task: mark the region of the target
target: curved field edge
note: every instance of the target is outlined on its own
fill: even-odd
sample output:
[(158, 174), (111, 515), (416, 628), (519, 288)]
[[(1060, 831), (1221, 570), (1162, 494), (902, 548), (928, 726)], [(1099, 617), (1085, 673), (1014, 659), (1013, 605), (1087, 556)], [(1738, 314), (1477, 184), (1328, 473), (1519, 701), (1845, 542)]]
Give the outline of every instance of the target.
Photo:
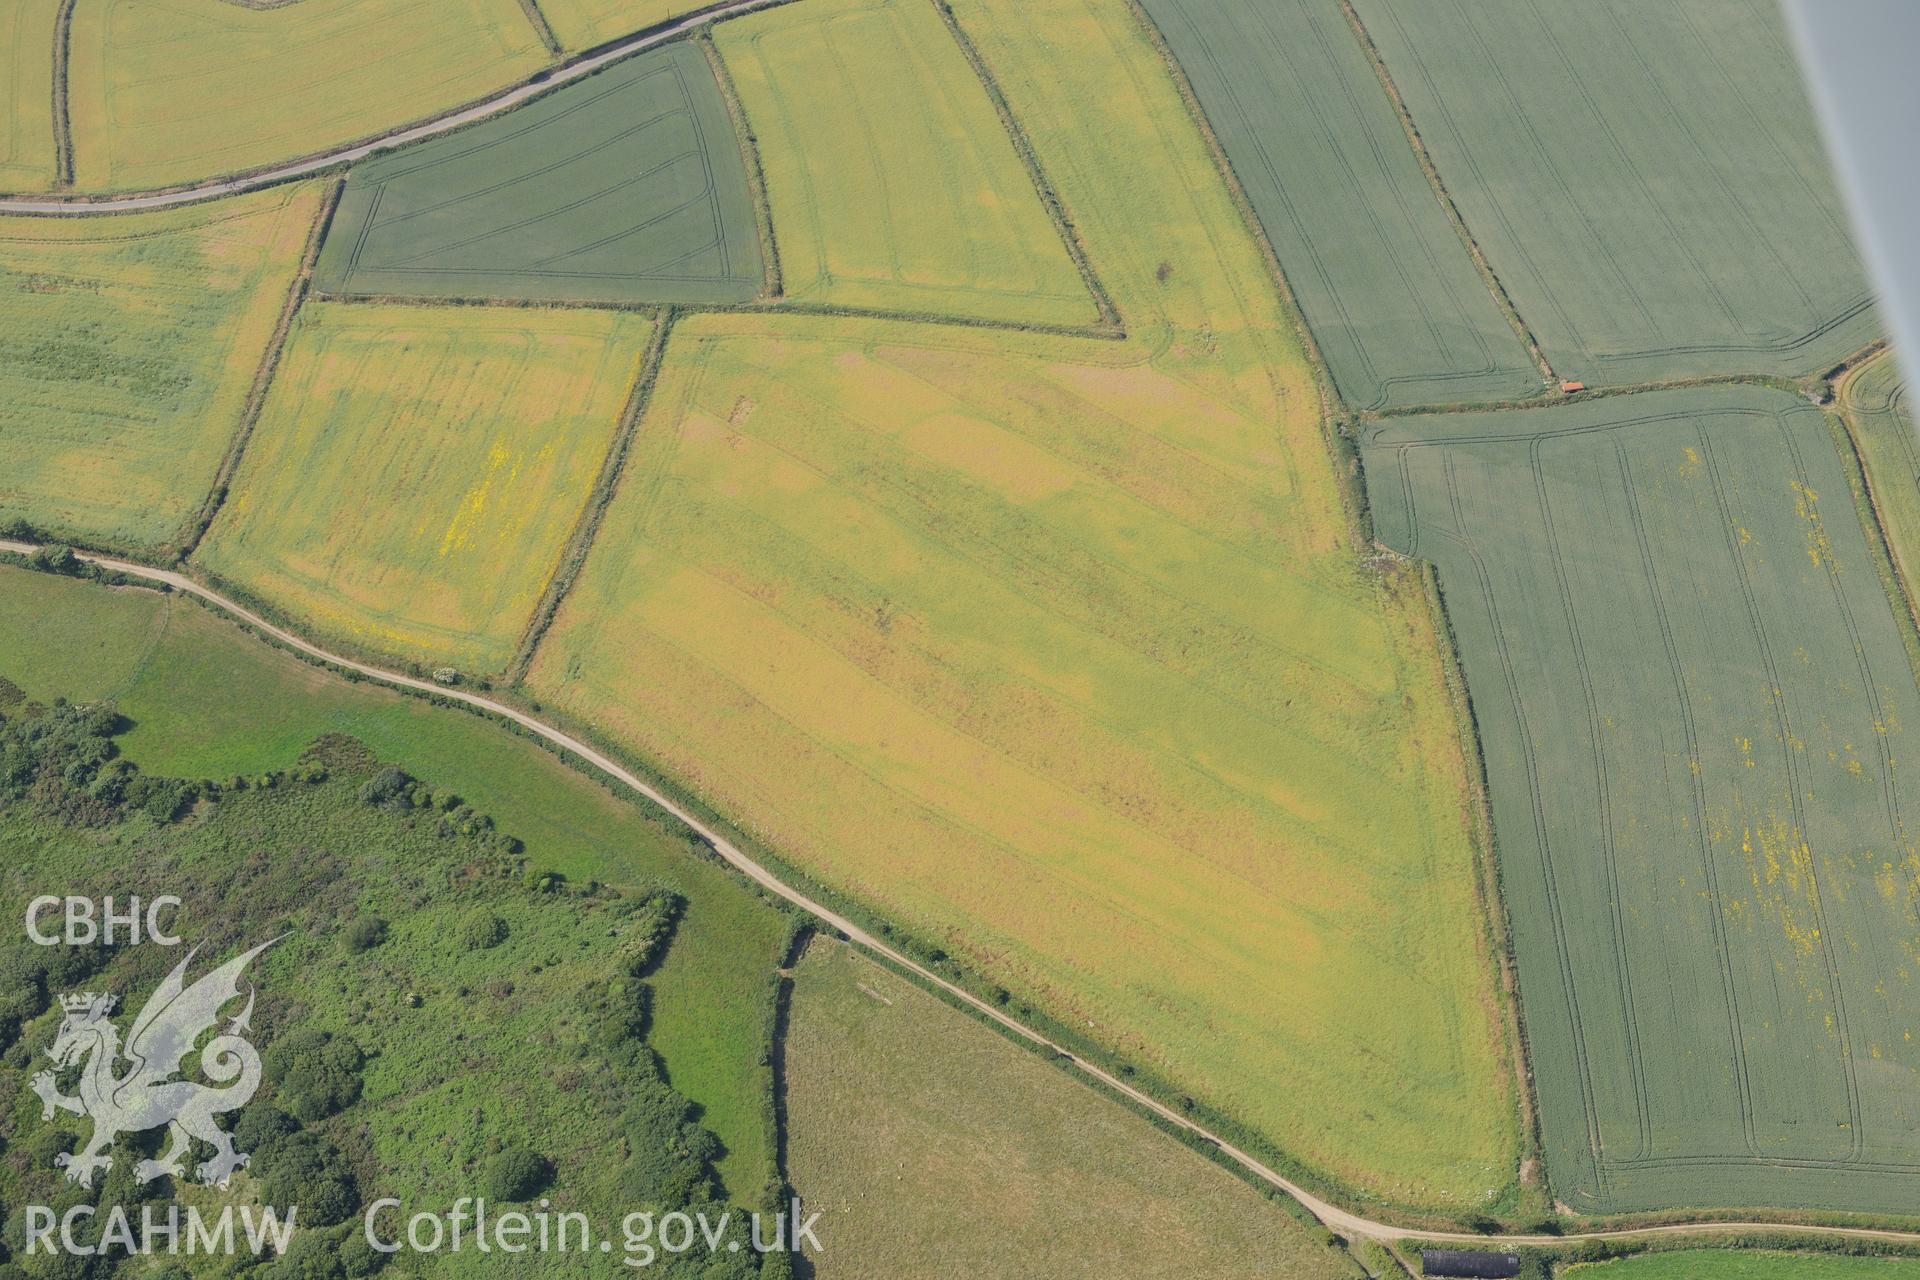
[(1871, 511), (1883, 532), (1909, 612), (1918, 620), (1916, 586), (1920, 586), (1920, 440), (1916, 440), (1916, 422), (1910, 388), (1895, 352), (1886, 349), (1841, 374), (1835, 389), (1838, 409), (1864, 470)]
[(355, 164), (315, 279), (322, 292), (355, 298), (500, 301), (622, 306), (656, 303), (745, 303), (760, 295), (765, 277), (748, 167), (718, 80), (698, 40), (681, 38), (631, 54), (505, 111)]
[[(1401, 551), (1440, 561), (1480, 716), (1519, 947), (1529, 1033), (1556, 1194), (1589, 1211), (1771, 1202), (1896, 1213), (1901, 1163), (1886, 1082), (1914, 1069), (1878, 1014), (1900, 965), (1857, 955), (1900, 935), (1897, 882), (1916, 865), (1901, 838), (1880, 831), (1879, 804), (1855, 804), (1833, 778), (1851, 776), (1898, 811), (1895, 736), (1914, 697), (1905, 612), (1857, 582), (1876, 545), (1845, 512), (1854, 484), (1818, 416), (1799, 398), (1760, 389), (1725, 388), (1602, 399), (1582, 407), (1392, 422), (1370, 432), (1367, 455), (1382, 538)], [(1770, 1029), (1732, 1062), (1739, 1096), (1676, 1092), (1675, 1062), (1712, 1075), (1720, 1066), (1715, 1014), (1725, 1002), (1734, 1021)], [(1719, 981), (1683, 995), (1631, 972), (1667, 946), (1719, 955)], [(1834, 1010), (1827, 1032), (1787, 1005), (1753, 976), (1777, 960)], [(1861, 674), (1849, 685), (1817, 686), (1799, 668), (1829, 654), (1856, 655)], [(1515, 461), (1532, 467), (1537, 496), (1488, 500), (1487, 478)], [(1736, 580), (1749, 609), (1708, 624), (1708, 581)], [(1519, 595), (1513, 585), (1518, 547), (1546, 547), (1552, 572)], [(1698, 846), (1695, 866), (1651, 868), (1645, 852), (1664, 838)], [(1768, 671), (1774, 711), (1746, 720), (1747, 666)], [(1539, 695), (1536, 667), (1587, 699), (1564, 706)], [(1858, 881), (1883, 877), (1896, 886), (1884, 923)], [(1670, 899), (1674, 874), (1698, 880), (1699, 910)], [(1770, 714), (1787, 726), (1786, 774), (1764, 732)], [(1658, 771), (1674, 759), (1691, 765), (1692, 783), (1659, 783)], [(1781, 448), (1750, 456), (1751, 445), (1777, 419)], [(1701, 635), (1716, 635), (1714, 664), (1699, 662)], [(1566, 743), (1597, 742), (1590, 769)], [(1599, 845), (1605, 858), (1569, 858), (1564, 850)], [(1681, 1043), (1686, 1057), (1637, 1047)], [(1671, 668), (1672, 682), (1632, 674)], [(1535, 796), (1533, 821), (1515, 796)], [(1740, 638), (1769, 619), (1754, 645)], [(1722, 749), (1729, 730), (1744, 756)]]
[[(1182, 115), (1172, 95), (1164, 64), (1142, 41), (1125, 9), (1114, 15), (1067, 10), (1065, 17), (1050, 14), (1047, 22), (1086, 23), (1094, 30), (1090, 45), (1102, 52), (1124, 50), (1125, 69), (1122, 73), (1132, 92), (1166, 96), (1173, 108), (1169, 123), (1159, 131), (1181, 138), (1174, 146), (1181, 157), (1182, 175), (1176, 186), (1194, 190), (1210, 209), (1203, 222), (1210, 230), (1209, 253), (1227, 252), (1246, 267), (1231, 278), (1241, 283), (1223, 292), (1241, 295), (1232, 303), (1225, 303), (1218, 284), (1198, 266), (1189, 242), (1183, 252), (1164, 254), (1145, 248), (1123, 229), (1130, 197), (1124, 194), (1124, 165), (1109, 178), (1097, 167), (1112, 161), (1073, 152), (1076, 142), (1056, 99), (1037, 98), (1031, 58), (1019, 41), (1010, 42), (990, 29), (993, 18), (980, 18), (974, 6), (957, 7), (955, 15), (994, 69), (1044, 165), (1059, 186), (1062, 203), (1090, 257), (1112, 289), (1119, 310), (1149, 349), (1172, 353), (1161, 357), (1181, 366), (1201, 353), (1190, 349), (1179, 325), (1165, 319), (1169, 306), (1176, 312), (1198, 305), (1252, 306), (1275, 309), (1261, 342), (1271, 342), (1290, 327), (1272, 295), (1255, 246), (1239, 234), (1238, 220), (1196, 131), (1187, 133), (1178, 122)], [(1297, 458), (1290, 457), (1280, 464), (1287, 483), (1310, 495), (1316, 510), (1329, 513), (1295, 532), (1323, 556), (1339, 546), (1345, 525), (1344, 504), (1325, 458), (1322, 425), (1313, 411), (1313, 394), (1298, 395), (1312, 384), (1307, 368), (1296, 350), (1289, 355), (1261, 354), (1247, 369), (1246, 380), (1233, 394), (1248, 395), (1254, 383), (1284, 376), (1293, 390), (1287, 430), (1304, 443)], [(1424, 616), (1416, 583), (1383, 597), (1378, 586), (1364, 589), (1369, 609), (1379, 608), (1401, 620), (1393, 625), (1405, 627), (1405, 608)], [(1428, 710), (1436, 741), (1452, 737), (1451, 721), (1445, 712), (1436, 658), (1432, 667), (1408, 678), (1423, 689), (1430, 685), (1433, 691)], [(1484, 1003), (1484, 1031), (1478, 1026), (1454, 1042), (1471, 1044), (1476, 1059), (1482, 1042), (1499, 1042), (1497, 1002), (1490, 999)], [(1509, 1086), (1493, 1082), (1480, 1093), (1481, 1098), (1504, 1099), (1493, 1107), (1502, 1116), (1493, 1126), (1513, 1134), (1518, 1128)], [(1456, 870), (1450, 850), (1446, 880), (1466, 893), (1470, 903), (1462, 907), (1462, 919), (1472, 916), (1470, 856), (1462, 856)], [(553, 701), (551, 674), (560, 670), (555, 666), (543, 677), (540, 663), (553, 661), (555, 632), (549, 636), (535, 662), (534, 688)], [(1488, 974), (1463, 985), (1467, 987), (1490, 987), (1493, 981), (1477, 925), (1467, 952), (1481, 956), (1475, 965), (1487, 965)], [(616, 565), (623, 552), (609, 549), (610, 538), (602, 534), (582, 583), (592, 578), (595, 558)], [(1246, 338), (1230, 324), (1210, 335), (1208, 341), (1231, 343), (1241, 352)], [(580, 609), (578, 590), (568, 603), (582, 623), (590, 623), (594, 609)], [(1495, 1183), (1512, 1184), (1517, 1155), (1504, 1174), (1495, 1175)], [(1461, 791), (1457, 770), (1438, 791)], [(1443, 825), (1451, 851), (1456, 820), (1450, 816)], [(723, 799), (708, 794), (704, 808), (727, 807)], [(1435, 647), (1430, 636), (1423, 642), (1408, 642), (1431, 654)], [(1170, 144), (1162, 136), (1146, 146), (1158, 152)], [(1493, 1145), (1517, 1146), (1517, 1138), (1509, 1136)], [(1190, 232), (1184, 226), (1173, 236), (1176, 244)], [(633, 468), (629, 468), (627, 484), (640, 484)], [(589, 712), (586, 717), (604, 731), (606, 725)], [(1462, 851), (1468, 846), (1463, 829), (1457, 838)], [(676, 357), (670, 351), (667, 364), (670, 375)], [(1285, 376), (1272, 372), (1275, 367), (1290, 368)], [(563, 608), (561, 627), (566, 626), (567, 609)], [(1101, 185), (1117, 179), (1121, 187)], [(1246, 1131), (1243, 1123), (1233, 1130), (1238, 1134)], [(1261, 282), (1247, 291), (1246, 282)]]
[(69, 96), (78, 189), (89, 191), (161, 189), (237, 174), (373, 136), (395, 125), (453, 110), (532, 75), (549, 57), (516, 0), (450, 0), (461, 12), (447, 13), (441, 0), (312, 0), (272, 10), (251, 10), (216, 0), (186, 0), (161, 12), (108, 0), (89, 0), (75, 12), (70, 41)]
[[(1505, 290), (1559, 376), (1599, 384), (1637, 384), (1696, 377), (1809, 374), (1832, 365), (1878, 332), (1870, 297), (1777, 7), (1753, 0), (1648, 11), (1612, 0), (1587, 4), (1462, 3), (1457, 0), (1350, 0), (1392, 74), (1436, 168)], [(1515, 198), (1521, 192), (1551, 191), (1551, 202)]]
[(0, 673), (33, 698), (111, 699), (134, 724), (120, 742), (127, 757), (156, 774), (223, 779), (288, 768), (317, 736), (343, 732), (443, 789), (458, 792), (526, 843), (530, 861), (580, 882), (596, 879), (620, 886), (656, 881), (682, 890), (689, 902), (675, 940), (649, 982), (655, 987), (650, 1039), (666, 1059), (675, 1087), (705, 1108), (703, 1121), (729, 1148), (720, 1170), (735, 1198), (771, 1202), (775, 1187), (770, 1075), (764, 1063), (772, 1015), (772, 982), (790, 929), (786, 914), (706, 858), (678, 825), (616, 797), (543, 749), (469, 715), (322, 671), (262, 642), (184, 596), (114, 589), (0, 565)]

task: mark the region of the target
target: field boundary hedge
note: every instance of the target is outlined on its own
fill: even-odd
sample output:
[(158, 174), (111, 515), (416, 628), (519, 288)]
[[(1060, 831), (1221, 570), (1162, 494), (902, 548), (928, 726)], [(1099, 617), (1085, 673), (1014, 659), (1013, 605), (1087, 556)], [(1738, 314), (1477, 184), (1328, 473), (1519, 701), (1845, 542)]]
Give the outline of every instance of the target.
[(1498, 851), (1498, 836), (1492, 820), (1484, 752), (1477, 713), (1460, 663), (1459, 648), (1436, 564), (1426, 559), (1418, 562), (1423, 595), (1434, 630), (1450, 706), (1454, 711), (1468, 795), (1469, 834), (1475, 853), (1475, 887), (1486, 936), (1488, 954), (1496, 969), (1495, 997), (1501, 1005), (1500, 1032), (1515, 1079), (1522, 1152), (1520, 1187), (1523, 1196), (1534, 1187), (1550, 1202), (1551, 1188), (1544, 1153), (1506, 892)]
[(558, 58), (564, 53), (564, 48), (540, 8), (537, 0), (519, 0), (520, 8), (551, 57)]
[(1381, 86), (1395, 110), (1410, 147), (1435, 196), (1505, 319), (1528, 351), (1545, 380), (1551, 385), (1558, 381), (1553, 368), (1483, 250), (1472, 233), (1432, 159), (1420, 131), (1381, 54), (1351, 0), (1340, 0), (1341, 8)]
[[(1048, 216), (1053, 223), (1065, 249), (1095, 301), (1102, 327), (1123, 332), (1125, 323), (1103, 281), (1098, 276), (1076, 226), (1040, 162), (1039, 156), (1012, 110), (994, 74), (945, 0), (930, 0), (985, 91)], [(1037, 331), (1048, 331), (1048, 326), (1032, 326)]]
[[(162, 594), (184, 594), (200, 606), (262, 643), (354, 684), (375, 684), (442, 708), (464, 710), (538, 745), (571, 768), (598, 781), (612, 793), (673, 830), (691, 855), (747, 879), (744, 872), (714, 849), (708, 839), (650, 801), (604, 769), (511, 719), (506, 710), (540, 717), (546, 726), (581, 737), (624, 768), (632, 768), (648, 784), (760, 860), (764, 851), (751, 837), (745, 836), (680, 789), (618, 747), (608, 749), (565, 717), (522, 695), (493, 691), (496, 708), (397, 682), (389, 674), (371, 675), (341, 666), (335, 657), (319, 657), (264, 631), (219, 602), (210, 601), (193, 592), (173, 592), (168, 584), (141, 577), (126, 584)], [(1920, 1248), (1920, 1218), (1759, 1208), (1718, 1212), (1749, 1214), (1751, 1218), (1712, 1217), (1701, 1211), (1672, 1211), (1597, 1217), (1568, 1216), (1534, 1228), (1534, 1235), (1500, 1235), (1501, 1223), (1481, 1219), (1466, 1223), (1436, 1215), (1417, 1220), (1413, 1211), (1403, 1215), (1400, 1222), (1379, 1224), (1397, 1237), (1468, 1238), (1457, 1234), (1463, 1227), (1495, 1244), (1504, 1239), (1527, 1244), (1557, 1244), (1560, 1236), (1575, 1245), (1596, 1231), (1606, 1238), (1654, 1231), (1679, 1233), (1683, 1228), (1699, 1227), (1699, 1237), (1716, 1240), (1778, 1230), (1785, 1239), (1811, 1239), (1798, 1233), (1838, 1233), (1858, 1243)], [(1197, 1150), (1211, 1151), (1211, 1157), (1288, 1206), (1290, 1212), (1311, 1214), (1292, 1197), (1235, 1162), (1209, 1139), (1143, 1108), (1138, 1100), (1119, 1094), (1085, 1071), (1099, 1062), (1089, 1053), (1084, 1064), (1071, 1053), (1061, 1055), (1029, 1038), (1018, 1030), (988, 1018), (983, 1010), (963, 1005), (971, 1014), (1064, 1067), (1081, 1066), (1075, 1078), (1128, 1104)], [(923, 974), (900, 967), (900, 960), (862, 946), (861, 951), (927, 987), (938, 968), (941, 981), (951, 981), (958, 968), (949, 958), (931, 963)], [(776, 857), (767, 856), (763, 866), (790, 889), (810, 896), (815, 887), (803, 876), (794, 873)], [(811, 913), (749, 878), (749, 888), (764, 901), (789, 914), (808, 920)], [(1032, 1019), (1008, 1017), (1027, 1030), (1054, 1039), (1045, 1015), (1036, 1010)], [(1401, 1209), (1343, 1193), (1342, 1203), (1401, 1213)], [(1859, 1237), (1860, 1232), (1896, 1232), (1914, 1239), (1882, 1242)], [(906, 954), (901, 932), (890, 928), (882, 937)], [(968, 995), (998, 1004), (999, 989), (988, 988), (984, 996), (970, 989)], [(224, 594), (225, 588), (202, 570), (197, 577)], [(833, 895), (822, 892), (820, 905), (838, 911)], [(1139, 1077), (1127, 1073), (1129, 1086), (1148, 1093)], [(1063, 1044), (1078, 1037), (1065, 1027), (1058, 1037)], [(1320, 1187), (1302, 1178), (1302, 1187), (1317, 1194)], [(941, 997), (951, 1002), (958, 998), (946, 991)], [(970, 988), (973, 982), (955, 982), (956, 987)], [(863, 913), (848, 913), (858, 924)], [(241, 605), (252, 608), (242, 597), (234, 597)], [(1197, 1108), (1195, 1123), (1204, 1123)], [(1266, 1153), (1248, 1148), (1263, 1159)], [(49, 571), (29, 563), (25, 567)], [(1292, 1162), (1282, 1161), (1282, 1171)]]
[(1191, 82), (1154, 19), (1138, 0), (1125, 0), (1134, 21), (1163, 64), (1194, 125), (1198, 129), (1244, 225), (1265, 260), (1270, 277), (1305, 354), (1320, 402), (1322, 432), (1332, 461), (1351, 540), (1356, 550), (1372, 543), (1367, 501), (1358, 452), (1348, 428), (1350, 417), (1334, 383), (1328, 365), (1271, 242), (1224, 147), (1200, 103)]
[[(494, 689), (490, 696), (589, 744), (634, 773), (732, 842), (788, 887), (849, 920), (981, 1003), (998, 1007), (1029, 1032), (1065, 1047), (1063, 1055), (1003, 1025), (1000, 1030), (1037, 1053), (1072, 1068), (1083, 1082), (1107, 1092), (1253, 1186), (1307, 1213), (1292, 1197), (1222, 1151), (1219, 1142), (1168, 1120), (1088, 1074), (1089, 1070), (1104, 1071), (1271, 1167), (1310, 1193), (1337, 1205), (1391, 1213), (1412, 1229), (1442, 1233), (1502, 1225), (1479, 1216), (1386, 1200), (1335, 1180), (1296, 1159), (1258, 1131), (1187, 1094), (1025, 998), (962, 966), (940, 945), (870, 910), (862, 903), (809, 875), (659, 767), (578, 717), (539, 701), (522, 685)], [(895, 960), (823, 925), (849, 944), (937, 994), (940, 988)], [(556, 749), (554, 753), (598, 776), (623, 797), (629, 793), (603, 772)], [(992, 1026), (994, 1019), (945, 991), (942, 998)]]
[(630, 448), (645, 415), (662, 367), (675, 313), (670, 307), (658, 315), (653, 332), (637, 366), (633, 382), (607, 454), (580, 515), (562, 551), (559, 562), (526, 625), (516, 651), (502, 675), (507, 684), (518, 685), (530, 667), (539, 646), (592, 549), (606, 511), (618, 489)]
[(55, 151), (54, 190), (70, 189), (74, 182), (74, 154), (69, 97), (69, 81), (72, 20), (77, 0), (61, 0), (55, 19), (54, 38), (51, 54), (52, 61), (51, 118)]
[(711, 34), (711, 23), (697, 31), (693, 38), (707, 60), (732, 123), (736, 143), (740, 149), (762, 251), (765, 296), (772, 301), (782, 296), (784, 285), (777, 240), (766, 190), (765, 176), (757, 135), (738, 97), (735, 83)]
[(1856, 513), (1861, 522), (1878, 575), (1899, 625), (1903, 645), (1916, 682), (1920, 684), (1920, 610), (1916, 610), (1914, 595), (1893, 552), (1892, 539), (1879, 506), (1851, 418), (1842, 406), (1829, 406), (1824, 414), (1845, 474)]
[(186, 558), (197, 548), (224, 502), (264, 406), (299, 309), (308, 295), (318, 254), (345, 185), (345, 177), (336, 177), (323, 195), (284, 305), (262, 357), (228, 447), (218, 464), (210, 491), (195, 514), (160, 552), (177, 562)]

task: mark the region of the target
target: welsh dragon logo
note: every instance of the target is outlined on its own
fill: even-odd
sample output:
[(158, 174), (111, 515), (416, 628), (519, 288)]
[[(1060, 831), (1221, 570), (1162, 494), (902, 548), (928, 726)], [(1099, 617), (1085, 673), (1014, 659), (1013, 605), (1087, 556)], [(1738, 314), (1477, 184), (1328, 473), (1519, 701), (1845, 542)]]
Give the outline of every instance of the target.
[[(68, 1180), (89, 1187), (96, 1172), (112, 1167), (107, 1152), (118, 1135), (168, 1127), (171, 1142), (160, 1159), (140, 1160), (134, 1175), (143, 1183), (163, 1175), (183, 1177), (191, 1138), (214, 1147), (215, 1158), (199, 1164), (195, 1174), (201, 1182), (225, 1186), (235, 1171), (250, 1162), (214, 1118), (246, 1105), (261, 1081), (261, 1060), (245, 1036), (255, 1002), (249, 989), (245, 1008), (198, 1051), (198, 1071), (221, 1089), (179, 1077), (202, 1035), (219, 1021), (220, 1009), (240, 996), (239, 977), (250, 962), (279, 939), (274, 938), (187, 985), (184, 976), (197, 948), (180, 961), (136, 1016), (124, 1047), (111, 1017), (117, 1002), (112, 994), (85, 992), (61, 996), (65, 1019), (49, 1053), (57, 1069), (39, 1072), (30, 1085), (43, 1101), (43, 1120), (62, 1110), (94, 1120), (92, 1138), (80, 1152), (55, 1157)], [(83, 1062), (76, 1097), (60, 1094), (56, 1073)]]

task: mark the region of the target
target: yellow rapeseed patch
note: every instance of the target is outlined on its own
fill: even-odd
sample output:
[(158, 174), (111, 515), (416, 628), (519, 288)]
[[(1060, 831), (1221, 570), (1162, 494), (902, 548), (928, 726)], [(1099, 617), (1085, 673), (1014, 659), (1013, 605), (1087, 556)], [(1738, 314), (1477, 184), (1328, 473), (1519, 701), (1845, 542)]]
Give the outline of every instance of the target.
[(611, 441), (652, 326), (643, 316), (607, 312), (427, 308), (316, 304), (303, 311), (239, 477), (198, 558), (208, 569), (333, 636), (394, 656), (484, 673), (504, 668), (583, 508)]

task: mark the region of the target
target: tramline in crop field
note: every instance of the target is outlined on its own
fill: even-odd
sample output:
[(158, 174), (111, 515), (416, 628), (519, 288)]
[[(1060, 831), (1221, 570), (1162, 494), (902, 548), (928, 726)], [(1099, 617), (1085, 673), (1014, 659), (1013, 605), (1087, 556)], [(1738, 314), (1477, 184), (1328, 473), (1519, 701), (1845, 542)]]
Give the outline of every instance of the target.
[(1343, 399), (1361, 409), (1517, 399), (1541, 390), (1541, 375), (1501, 312), (1431, 190), (1394, 109), (1335, 0), (1142, 0), (1190, 82), (1287, 276)]
[(976, 73), (929, 0), (811, 0), (726, 23), (715, 34), (759, 144), (781, 257), (784, 293), (797, 302), (1062, 326), (1092, 325), (1100, 315)]
[(713, 72), (698, 47), (684, 41), (632, 57), (497, 118), (366, 161), (353, 170), (316, 271), (316, 288), (334, 294), (602, 303), (739, 303), (762, 292), (764, 267), (743, 161)]
[(1920, 693), (1826, 424), (1803, 400), (1765, 389), (1733, 387), (1610, 398), (1561, 409), (1397, 420), (1370, 431), (1365, 456), (1379, 535), (1393, 547), (1437, 562), (1481, 729), (1552, 1182), (1558, 1196), (1584, 1212), (1760, 1205), (1903, 1212), (1920, 1182), (1920, 1044), (1920, 854), (1911, 831), (1915, 788), (1904, 736), (1920, 723)]
[(1877, 322), (1777, 7), (1771, 0), (1697, 0), (1672, 6), (1601, 0), (1354, 0), (1469, 227), (1557, 372), (1565, 378), (1617, 384), (1734, 374), (1805, 375), (1827, 369), (1878, 336)]
[(303, 0), (283, 5), (252, 5), (226, 0), (81, 0), (75, 9), (71, 37), (71, 107), (77, 186), (83, 190), (144, 189), (215, 177), (322, 150), (465, 103), (534, 73), (548, 57), (517, 0)]

